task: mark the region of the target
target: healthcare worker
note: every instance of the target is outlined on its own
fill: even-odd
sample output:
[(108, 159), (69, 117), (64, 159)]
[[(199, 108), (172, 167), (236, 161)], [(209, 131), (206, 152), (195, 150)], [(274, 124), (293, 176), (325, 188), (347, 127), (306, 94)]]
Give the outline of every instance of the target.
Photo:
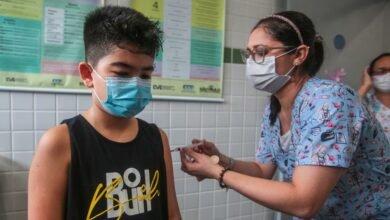
[[(357, 92), (345, 85), (335, 81), (325, 80), (314, 77), (323, 62), (323, 49), (322, 40), (317, 33), (311, 20), (301, 12), (285, 11), (261, 19), (251, 31), (247, 47), (242, 53), (246, 66), (246, 75), (256, 89), (272, 93), (270, 104), (266, 107), (262, 120), (260, 138), (254, 161), (245, 161), (235, 160), (219, 152), (215, 145), (209, 141), (194, 139), (195, 146), (181, 149), (182, 170), (199, 178), (212, 178), (218, 180), (221, 188), (230, 188), (264, 206), (304, 219), (388, 219), (390, 215), (390, 148), (389, 143), (378, 121), (368, 113), (366, 109), (361, 103)], [(284, 178), (283, 183), (272, 179), (278, 167)], [(218, 165), (208, 158), (212, 155), (216, 155), (220, 158)]]
[(369, 66), (364, 69), (363, 74), (363, 82), (361, 86), (358, 91), (363, 101), (381, 124), (383, 129), (386, 134), (389, 141), (390, 141), (390, 53), (383, 53), (378, 56), (372, 60)]

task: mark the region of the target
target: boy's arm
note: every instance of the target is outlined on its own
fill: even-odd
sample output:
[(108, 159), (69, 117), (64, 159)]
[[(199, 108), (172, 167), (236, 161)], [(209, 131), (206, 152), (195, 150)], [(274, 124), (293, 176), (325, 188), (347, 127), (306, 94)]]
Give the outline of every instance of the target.
[(165, 160), (167, 184), (168, 208), (169, 219), (172, 220), (180, 220), (181, 218), (180, 212), (177, 200), (174, 182), (173, 168), (172, 161), (168, 139), (165, 133), (161, 128), (160, 132), (163, 144), (164, 152), (164, 160)]
[(70, 161), (70, 141), (66, 125), (61, 125), (48, 130), (42, 137), (40, 141), (35, 155), (30, 168), (28, 188), (28, 220), (59, 220), (64, 218), (64, 213), (68, 166)]

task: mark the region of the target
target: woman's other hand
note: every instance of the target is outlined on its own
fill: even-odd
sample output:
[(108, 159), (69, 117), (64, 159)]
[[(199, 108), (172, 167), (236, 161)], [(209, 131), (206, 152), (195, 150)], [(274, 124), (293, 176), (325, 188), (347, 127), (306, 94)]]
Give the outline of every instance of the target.
[(215, 145), (214, 143), (206, 141), (205, 139), (193, 139), (192, 142), (193, 146), (194, 145), (196, 146), (192, 149), (195, 151), (199, 153), (201, 153), (205, 154), (209, 156), (216, 155), (216, 156), (220, 156), (220, 152), (219, 151)]

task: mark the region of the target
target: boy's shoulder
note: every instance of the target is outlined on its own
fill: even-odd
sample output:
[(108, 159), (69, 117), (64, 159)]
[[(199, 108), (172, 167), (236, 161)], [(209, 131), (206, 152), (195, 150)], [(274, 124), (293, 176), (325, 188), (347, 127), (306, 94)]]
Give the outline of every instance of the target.
[(70, 161), (70, 140), (67, 125), (63, 124), (54, 127), (47, 130), (42, 136), (37, 146), (36, 153), (36, 157), (40, 164), (44, 164), (48, 166), (59, 166), (63, 167), (68, 165)]
[(144, 132), (151, 132), (156, 133), (156, 132), (160, 133), (163, 132), (161, 128), (160, 128), (154, 123), (150, 123), (142, 119), (138, 118), (135, 119), (139, 122), (138, 123), (139, 131)]

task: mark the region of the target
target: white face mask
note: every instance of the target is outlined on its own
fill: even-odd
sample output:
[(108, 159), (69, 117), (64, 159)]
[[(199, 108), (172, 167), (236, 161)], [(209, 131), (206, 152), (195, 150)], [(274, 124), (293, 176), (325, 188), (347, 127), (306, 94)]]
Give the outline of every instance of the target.
[(388, 73), (381, 75), (372, 76), (373, 86), (374, 88), (386, 93), (389, 93), (390, 91), (390, 72), (386, 72)]
[(280, 75), (276, 73), (275, 60), (280, 57), (290, 52), (291, 51), (287, 51), (287, 52), (276, 57), (272, 56), (264, 57), (264, 62), (258, 65), (250, 56), (247, 60), (246, 65), (246, 75), (249, 81), (251, 81), (257, 90), (265, 91), (273, 94), (280, 90), (291, 78), (289, 75), (294, 68), (295, 64), (285, 75)]

